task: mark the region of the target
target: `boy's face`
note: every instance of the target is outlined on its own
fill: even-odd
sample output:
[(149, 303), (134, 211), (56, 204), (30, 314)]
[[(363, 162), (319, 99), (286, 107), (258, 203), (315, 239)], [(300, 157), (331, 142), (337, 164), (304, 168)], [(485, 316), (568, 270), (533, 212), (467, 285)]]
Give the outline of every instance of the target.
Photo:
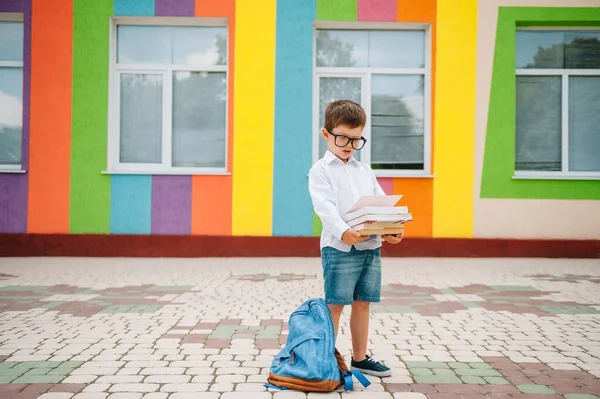
[[(328, 143), (328, 150), (338, 157), (340, 159), (346, 163), (356, 150), (352, 147), (352, 140), (347, 139), (360, 139), (364, 128), (364, 126), (360, 126), (353, 128), (351, 128), (346, 125), (338, 125), (329, 132), (324, 127), (322, 130), (322, 134), (324, 138)], [(345, 146), (341, 147), (337, 144), (342, 144), (348, 142)], [(336, 140), (335, 136), (339, 136)], [(356, 141), (355, 147), (358, 143)]]

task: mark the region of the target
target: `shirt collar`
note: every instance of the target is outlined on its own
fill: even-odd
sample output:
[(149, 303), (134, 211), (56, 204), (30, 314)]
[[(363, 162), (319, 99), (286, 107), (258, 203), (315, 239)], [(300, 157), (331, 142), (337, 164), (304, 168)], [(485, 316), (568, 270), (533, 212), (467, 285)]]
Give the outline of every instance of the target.
[[(329, 165), (332, 162), (337, 160), (338, 161), (343, 163), (336, 155), (331, 152), (332, 151), (327, 150), (323, 158)], [(348, 160), (348, 164), (355, 162), (357, 162), (356, 157), (355, 159), (352, 155)]]

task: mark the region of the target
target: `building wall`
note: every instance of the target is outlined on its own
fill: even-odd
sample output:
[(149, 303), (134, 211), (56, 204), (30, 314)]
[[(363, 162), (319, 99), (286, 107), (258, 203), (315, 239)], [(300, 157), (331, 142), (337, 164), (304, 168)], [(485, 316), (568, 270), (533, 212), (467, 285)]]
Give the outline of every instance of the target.
[[(0, 175), (0, 232), (37, 233), (60, 233), (300, 236), (319, 235), (320, 225), (313, 212), (307, 188), (307, 172), (312, 164), (313, 28), (314, 21), (425, 22), (432, 26), (432, 158), (432, 178), (379, 178), (386, 193), (404, 194), (401, 203), (410, 207), (416, 220), (406, 226), (408, 237), (497, 237), (600, 238), (600, 181), (511, 181), (510, 165), (501, 151), (511, 151), (510, 139), (499, 135), (494, 117), (506, 110), (494, 108), (503, 73), (494, 60), (502, 56), (495, 27), (504, 25), (499, 7), (598, 7), (599, 0), (467, 0), (457, 3), (449, 0), (265, 0), (68, 0), (53, 3), (43, 0), (0, 0), (0, 12), (23, 12), (25, 25), (23, 166), (27, 173)], [(167, 176), (102, 174), (107, 169), (109, 52), (109, 23), (111, 16), (171, 16), (224, 17), (229, 19), (228, 154), (228, 175)], [(600, 17), (582, 11), (598, 22)]]
[[(514, 160), (514, 49), (505, 47), (507, 34), (514, 32), (516, 20), (553, 22), (557, 25), (575, 25), (580, 21), (592, 26), (600, 24), (600, 0), (494, 0), (479, 2), (478, 19), (476, 142), (475, 150), (474, 225), (474, 237), (557, 238), (600, 238), (600, 180), (512, 180)], [(509, 75), (512, 75), (512, 83), (508, 82)]]

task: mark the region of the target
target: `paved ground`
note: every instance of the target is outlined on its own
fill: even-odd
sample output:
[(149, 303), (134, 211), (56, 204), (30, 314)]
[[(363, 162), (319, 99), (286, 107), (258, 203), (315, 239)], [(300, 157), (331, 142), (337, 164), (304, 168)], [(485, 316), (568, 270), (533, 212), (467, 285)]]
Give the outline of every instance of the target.
[[(461, 398), (586, 399), (600, 397), (600, 260), (434, 259), (384, 259), (383, 301), (372, 308), (370, 347), (372, 354), (392, 367), (395, 375), (387, 379), (371, 378), (373, 384), (363, 392), (320, 394), (267, 391), (263, 386), (271, 361), (286, 338), (289, 313), (305, 299), (323, 294), (319, 259), (0, 259), (0, 399), (48, 399), (232, 399), (355, 398), (376, 399)], [(349, 359), (348, 313), (344, 312), (338, 347)]]

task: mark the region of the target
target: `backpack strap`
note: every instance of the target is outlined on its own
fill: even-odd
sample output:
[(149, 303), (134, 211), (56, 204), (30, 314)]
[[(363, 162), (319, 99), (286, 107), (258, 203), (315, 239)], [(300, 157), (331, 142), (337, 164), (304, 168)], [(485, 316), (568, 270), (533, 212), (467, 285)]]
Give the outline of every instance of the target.
[(279, 390), (288, 390), (288, 388), (283, 386), (281, 387), (274, 385), (270, 383), (267, 383), (263, 385), (267, 388), (269, 388)]
[(351, 390), (353, 390), (353, 381), (352, 377), (355, 376), (357, 379), (365, 388), (372, 384), (371, 383), (361, 372), (354, 370), (350, 370), (352, 371), (346, 371), (343, 373), (344, 379), (344, 388), (346, 391)]

